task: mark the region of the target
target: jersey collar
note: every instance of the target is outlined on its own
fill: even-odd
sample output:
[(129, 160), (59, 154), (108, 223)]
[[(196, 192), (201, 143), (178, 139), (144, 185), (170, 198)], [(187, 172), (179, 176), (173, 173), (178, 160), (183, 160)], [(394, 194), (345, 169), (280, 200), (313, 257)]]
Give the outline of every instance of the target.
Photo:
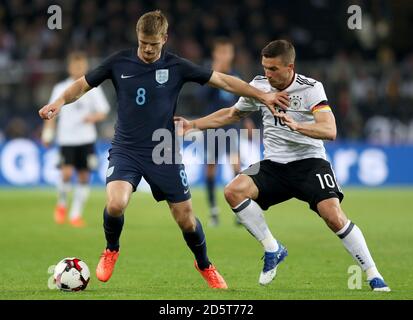
[(294, 69), (294, 74), (291, 80), (287, 86), (283, 88), (280, 89), (276, 88), (274, 89), (277, 89), (279, 91), (283, 91), (290, 87), (295, 81), (296, 79), (296, 74)]
[(138, 63), (148, 66), (155, 66), (158, 64), (159, 64), (163, 63), (166, 53), (167, 52), (163, 49), (162, 48), (161, 54), (159, 59), (151, 63), (146, 63), (139, 57), (137, 53), (138, 47), (135, 47), (134, 49), (134, 53), (133, 53), (135, 57), (135, 60), (139, 62)]

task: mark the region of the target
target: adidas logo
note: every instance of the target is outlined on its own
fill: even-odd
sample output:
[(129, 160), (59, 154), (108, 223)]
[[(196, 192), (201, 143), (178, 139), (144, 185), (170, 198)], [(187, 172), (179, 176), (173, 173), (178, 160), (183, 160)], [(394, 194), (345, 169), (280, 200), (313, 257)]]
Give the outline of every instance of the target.
[(305, 79), (299, 76), (298, 75), (296, 79), (297, 83), (298, 83), (302, 85), (306, 85), (314, 87), (314, 86), (316, 83), (316, 81), (312, 82), (307, 79)]

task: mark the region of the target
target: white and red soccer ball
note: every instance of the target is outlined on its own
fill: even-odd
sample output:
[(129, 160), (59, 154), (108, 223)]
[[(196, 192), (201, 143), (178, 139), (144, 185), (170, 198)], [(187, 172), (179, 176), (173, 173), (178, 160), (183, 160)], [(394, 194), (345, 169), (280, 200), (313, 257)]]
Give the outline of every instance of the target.
[(55, 267), (53, 276), (54, 278), (54, 282), (57, 288), (63, 291), (79, 291), (84, 290), (87, 286), (90, 279), (90, 272), (88, 267), (85, 262), (78, 258), (74, 257), (69, 257), (61, 260)]

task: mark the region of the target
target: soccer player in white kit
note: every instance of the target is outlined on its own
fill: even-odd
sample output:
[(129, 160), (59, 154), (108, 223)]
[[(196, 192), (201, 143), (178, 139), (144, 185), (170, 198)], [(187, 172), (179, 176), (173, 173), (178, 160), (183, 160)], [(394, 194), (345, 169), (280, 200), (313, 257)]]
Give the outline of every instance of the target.
[(251, 85), (265, 92), (286, 92), (289, 97), (289, 108), (278, 108), (274, 113), (254, 99), (241, 97), (234, 106), (220, 110), (205, 117), (191, 121), (178, 117), (174, 120), (183, 122), (183, 133), (197, 128), (201, 130), (221, 127), (237, 121), (255, 111), (261, 111), (264, 125), (264, 160), (252, 165), (231, 181), (225, 188), (225, 198), (243, 225), (264, 247), (264, 266), (259, 278), (259, 284), (268, 285), (275, 277), (278, 264), (284, 260), (288, 253), (286, 248), (274, 238), (264, 218), (263, 211), (275, 204), (294, 198), (307, 202), (312, 210), (318, 214), (341, 240), (346, 249), (366, 273), (368, 281), (373, 291), (390, 291), (374, 263), (361, 230), (347, 218), (339, 205), (344, 196), (336, 181), (335, 176), (330, 164), (326, 159), (325, 149), (322, 140), (334, 140), (336, 136), (336, 126), (335, 119), (327, 100), (322, 83), (294, 72), (295, 50), (290, 42), (283, 40), (270, 42), (262, 51), (262, 63), (266, 76), (257, 76), (251, 81)]
[[(98, 163), (94, 148), (97, 137), (97, 133), (95, 124), (105, 119), (110, 108), (107, 100), (101, 88), (97, 87), (89, 92), (78, 100), (62, 109), (56, 123), (55, 119), (45, 121), (42, 133), (42, 141), (47, 147), (52, 141), (56, 132), (56, 142), (59, 147), (59, 164), (61, 171), (61, 181), (57, 184), (58, 198), (54, 214), (55, 222), (62, 225), (66, 219), (68, 204), (68, 195), (71, 189), (72, 177), (76, 170), (77, 176), (77, 182), (74, 188), (73, 197), (69, 218), (70, 224), (75, 227), (82, 227), (86, 225), (82, 216), (85, 203), (88, 197), (90, 189), (89, 185), (90, 171), (96, 168)], [(54, 101), (75, 81), (86, 73), (88, 69), (88, 63), (86, 55), (81, 52), (74, 52), (68, 56), (68, 68), (69, 78), (55, 85), (52, 92), (49, 103)]]

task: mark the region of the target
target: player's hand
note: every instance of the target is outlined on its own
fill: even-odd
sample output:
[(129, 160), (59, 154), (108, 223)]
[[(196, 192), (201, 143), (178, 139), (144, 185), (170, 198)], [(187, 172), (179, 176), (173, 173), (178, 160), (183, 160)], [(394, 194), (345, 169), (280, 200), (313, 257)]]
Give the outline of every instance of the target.
[(178, 136), (183, 136), (190, 131), (194, 130), (194, 127), (191, 121), (188, 120), (183, 117), (177, 116), (175, 116), (174, 119), (175, 125), (177, 130)]
[(291, 130), (295, 131), (298, 129), (299, 125), (294, 119), (285, 113), (276, 111), (275, 116), (282, 120), (284, 124), (288, 126)]
[(39, 110), (39, 115), (42, 119), (47, 120), (53, 119), (60, 111), (61, 107), (57, 102), (46, 105)]
[(289, 102), (290, 104), (288, 93), (284, 91), (280, 92), (272, 93), (265, 93), (263, 96), (262, 101), (270, 110), (275, 117), (276, 113), (275, 106), (277, 106), (285, 110), (289, 107)]

